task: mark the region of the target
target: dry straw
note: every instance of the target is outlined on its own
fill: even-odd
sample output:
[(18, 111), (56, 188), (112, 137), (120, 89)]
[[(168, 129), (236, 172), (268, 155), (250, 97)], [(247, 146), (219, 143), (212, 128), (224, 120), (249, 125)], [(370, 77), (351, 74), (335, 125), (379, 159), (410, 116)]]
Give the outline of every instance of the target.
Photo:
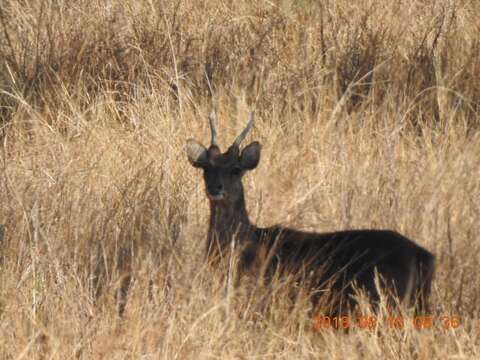
[[(0, 250), (0, 358), (13, 359), (233, 358), (330, 358), (335, 359), (386, 358), (479, 358), (480, 282), (478, 278), (480, 214), (479, 60), (478, 19), (480, 4), (476, 1), (266, 1), (93, 1), (4, 0), (0, 8), (0, 119), (1, 123), (0, 222), (6, 227)], [(316, 332), (306, 295), (299, 291), (293, 303), (285, 279), (279, 279), (266, 306), (261, 290), (254, 296), (228, 289), (226, 276), (203, 263), (208, 207), (200, 177), (189, 165), (184, 153), (185, 139), (209, 137), (204, 123), (214, 103), (222, 131), (220, 142), (232, 143), (250, 109), (256, 108), (255, 138), (264, 144), (261, 166), (245, 178), (248, 211), (261, 227), (281, 222), (301, 229), (323, 231), (351, 228), (391, 228), (407, 235), (437, 255), (437, 269), (432, 290), (432, 328), (418, 330), (408, 313), (403, 327), (383, 309), (374, 324), (367, 318), (364, 327), (351, 327), (348, 332), (329, 329)], [(363, 316), (373, 316), (365, 304)]]

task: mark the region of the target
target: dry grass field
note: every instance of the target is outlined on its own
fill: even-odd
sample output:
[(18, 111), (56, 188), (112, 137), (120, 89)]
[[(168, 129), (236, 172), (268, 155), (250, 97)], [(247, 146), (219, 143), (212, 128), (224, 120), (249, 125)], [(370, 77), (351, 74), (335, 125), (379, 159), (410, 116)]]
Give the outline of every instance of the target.
[[(348, 359), (381, 358), (404, 359), (480, 359), (480, 240), (480, 6), (477, 0), (248, 1), (44, 0), (2, 0), (0, 8), (0, 223), (6, 227), (0, 246), (0, 359)], [(359, 228), (390, 228), (407, 235), (436, 255), (437, 264), (431, 299), (431, 322), (415, 322), (406, 312), (403, 325), (384, 310), (374, 316), (365, 305), (362, 311), (378, 320), (364, 326), (351, 317), (348, 331), (316, 324), (302, 290), (293, 304), (281, 282), (274, 284), (274, 296), (262, 311), (257, 310), (260, 298), (230, 287), (224, 272), (205, 265), (204, 255), (209, 209), (201, 174), (188, 164), (184, 141), (190, 137), (209, 143), (207, 116), (213, 106), (218, 109), (220, 145), (227, 146), (245, 123), (250, 109), (256, 109), (256, 125), (248, 140), (259, 140), (264, 147), (259, 167), (244, 178), (247, 205), (252, 221), (263, 227), (279, 223), (305, 230), (326, 231)], [(133, 274), (124, 315), (118, 316), (118, 288)]]

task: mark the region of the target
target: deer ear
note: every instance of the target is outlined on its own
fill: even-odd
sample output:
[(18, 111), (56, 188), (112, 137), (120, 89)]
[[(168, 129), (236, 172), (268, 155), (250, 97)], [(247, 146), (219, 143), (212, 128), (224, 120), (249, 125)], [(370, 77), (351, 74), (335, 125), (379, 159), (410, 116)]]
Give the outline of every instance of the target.
[(255, 141), (248, 145), (242, 150), (240, 158), (240, 163), (243, 169), (250, 170), (255, 169), (258, 164), (260, 159), (261, 146), (260, 143)]
[(207, 163), (208, 157), (208, 153), (206, 148), (200, 143), (193, 139), (188, 139), (186, 145), (186, 150), (188, 158), (191, 164), (195, 167), (204, 167)]

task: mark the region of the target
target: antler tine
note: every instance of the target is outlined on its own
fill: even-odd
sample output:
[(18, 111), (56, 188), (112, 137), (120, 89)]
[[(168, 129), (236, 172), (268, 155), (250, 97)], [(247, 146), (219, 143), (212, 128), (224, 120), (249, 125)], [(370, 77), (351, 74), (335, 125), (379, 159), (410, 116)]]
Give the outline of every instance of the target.
[(254, 120), (254, 111), (252, 111), (249, 116), (249, 118), (248, 122), (246, 126), (239, 135), (234, 142), (232, 146), (234, 146), (239, 147), (241, 143), (245, 138), (251, 129), (252, 129)]
[(216, 117), (215, 110), (212, 110), (212, 111), (208, 117), (211, 131), (211, 146), (216, 146), (218, 147), (217, 139), (216, 122)]

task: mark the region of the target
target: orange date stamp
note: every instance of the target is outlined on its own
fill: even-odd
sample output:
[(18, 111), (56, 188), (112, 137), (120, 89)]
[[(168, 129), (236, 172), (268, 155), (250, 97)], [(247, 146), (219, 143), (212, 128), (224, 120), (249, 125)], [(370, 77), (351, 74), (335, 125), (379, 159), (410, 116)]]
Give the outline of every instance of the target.
[(461, 318), (456, 315), (449, 315), (437, 316), (429, 315), (415, 316), (408, 318), (401, 316), (388, 316), (380, 320), (375, 316), (369, 315), (353, 317), (347, 316), (332, 316), (318, 315), (314, 317), (313, 327), (316, 331), (337, 330), (354, 328), (365, 329), (374, 329), (378, 327), (386, 327), (390, 329), (396, 329), (400, 330), (408, 326), (409, 321), (415, 329), (422, 330), (431, 329), (435, 327), (439, 327), (446, 330), (451, 329), (455, 329), (461, 326)]

